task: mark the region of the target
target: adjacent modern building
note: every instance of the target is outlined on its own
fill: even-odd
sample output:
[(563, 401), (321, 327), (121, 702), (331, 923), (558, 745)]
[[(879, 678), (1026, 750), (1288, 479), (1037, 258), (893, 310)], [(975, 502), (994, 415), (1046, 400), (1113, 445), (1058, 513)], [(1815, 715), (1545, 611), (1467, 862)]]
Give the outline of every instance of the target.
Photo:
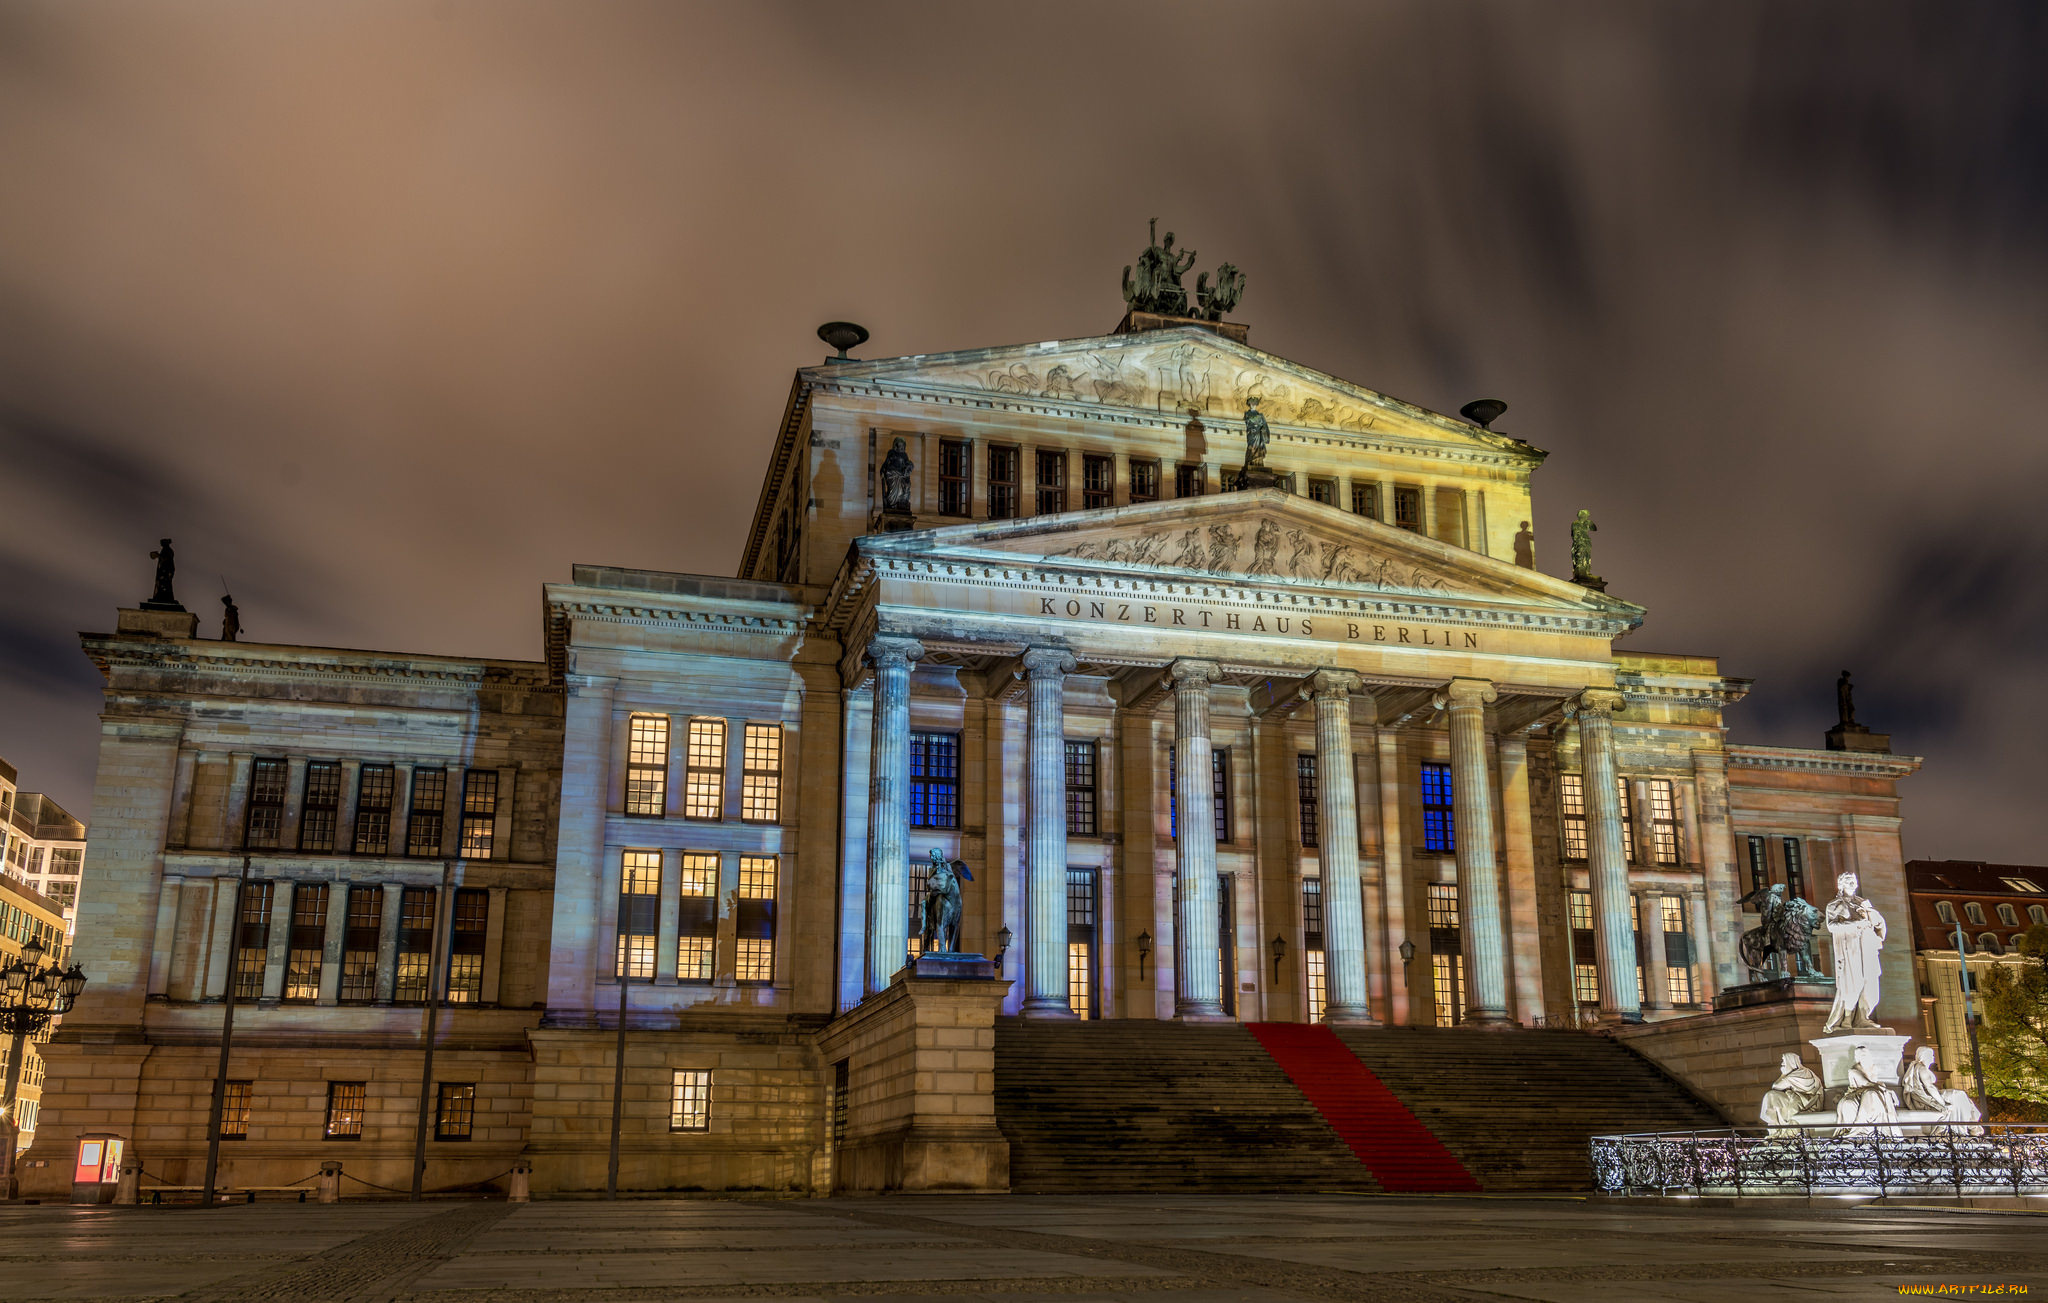
[[(75, 932), (76, 906), (86, 841), (86, 827), (44, 793), (16, 791), (11, 780), (0, 781), (0, 837), (6, 844), (0, 848), (0, 871), (60, 905), (67, 937)], [(13, 768), (0, 760), (0, 775), (12, 775)]]
[[(0, 970), (16, 963), (30, 943), (40, 943), (46, 953), (43, 963), (68, 963), (66, 923), (60, 905), (10, 875), (0, 875)], [(45, 1072), (41, 1049), (53, 1031), (52, 1026), (24, 1036), (21, 1044), (22, 1058), (12, 1106), (0, 1119), (0, 1137), (4, 1137), (9, 1123), (14, 1125), (16, 1149), (28, 1149), (38, 1126)], [(13, 1072), (14, 1038), (0, 1033), (0, 1084)]]
[[(987, 1064), (993, 1016), (1556, 1026), (1680, 1019), (1742, 981), (1740, 897), (1773, 882), (1823, 904), (1847, 868), (1888, 915), (1906, 911), (1897, 784), (1919, 761), (1885, 752), (1731, 745), (1726, 729), (1749, 685), (1710, 657), (1640, 648), (1641, 606), (1537, 569), (1531, 498), (1542, 449), (1251, 348), (1241, 325), (1133, 314), (1111, 335), (799, 369), (777, 428), (736, 578), (668, 572), (657, 555), (582, 566), (544, 587), (531, 662), (202, 640), (182, 609), (129, 609), (83, 644), (107, 684), (77, 955), (93, 983), (51, 1048), (39, 1179), (56, 1188), (72, 1136), (114, 1131), (166, 1182), (197, 1180), (224, 998), (238, 1002), (223, 1144), (233, 1181), (293, 1180), (330, 1157), (364, 1179), (402, 1185), (425, 1099), (429, 1189), (487, 1179), (528, 1161), (537, 1190), (603, 1186), (623, 1016), (622, 1185), (660, 1190), (1002, 1183)], [(931, 851), (967, 865), (961, 949), (1001, 957), (1001, 982), (910, 979)], [(1264, 475), (1246, 475), (1248, 412), (1269, 432)], [(1913, 973), (1887, 970), (1886, 1008), (1914, 1007)]]
[[(1957, 1072), (1956, 1085), (1976, 1091), (1964, 1010), (1962, 971), (1967, 964), (1975, 990), (1990, 969), (2032, 962), (2015, 949), (2014, 942), (2032, 926), (2048, 925), (2048, 867), (1992, 864), (1983, 862), (1914, 860), (1905, 865), (1911, 904), (1913, 965), (1924, 1039), (1936, 1045), (1941, 1065)], [(1981, 1017), (1981, 1004), (1971, 1011)]]

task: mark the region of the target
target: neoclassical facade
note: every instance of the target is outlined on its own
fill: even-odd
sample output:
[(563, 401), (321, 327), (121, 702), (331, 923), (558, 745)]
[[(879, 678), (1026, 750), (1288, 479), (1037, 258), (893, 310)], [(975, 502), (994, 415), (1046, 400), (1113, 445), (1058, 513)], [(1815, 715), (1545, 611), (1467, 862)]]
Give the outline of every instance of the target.
[[(736, 579), (591, 565), (544, 589), (543, 657), (522, 663), (202, 641), (182, 614), (134, 610), (85, 646), (108, 680), (102, 754), (76, 951), (94, 983), (50, 1050), (39, 1159), (87, 1129), (120, 1132), (166, 1182), (197, 1179), (224, 997), (237, 996), (229, 1159), (249, 1182), (336, 1157), (364, 1179), (401, 1185), (425, 1110), (428, 1188), (491, 1180), (524, 1161), (543, 1190), (604, 1185), (618, 1074), (619, 1181), (630, 1188), (831, 1188), (843, 1154), (892, 1129), (989, 1139), (988, 1016), (1558, 1026), (1682, 1018), (1749, 976), (1737, 957), (1744, 893), (1775, 880), (1824, 903), (1843, 867), (1886, 912), (1905, 910), (1896, 785), (1912, 757), (1730, 745), (1723, 715), (1748, 689), (1709, 658), (1634, 650), (1641, 607), (1538, 570), (1527, 522), (1540, 449), (1253, 349), (1239, 326), (1136, 316), (1110, 336), (885, 360), (834, 359), (797, 372)], [(1001, 980), (929, 987), (963, 1003), (895, 1025), (931, 852), (967, 865), (961, 948), (1001, 957)], [(1271, 485), (1238, 488), (1250, 399), (1269, 422)], [(1885, 973), (1887, 1004), (1913, 1007), (1906, 964)], [(886, 1100), (916, 1095), (916, 1127)], [(900, 1163), (863, 1183), (908, 1183)]]

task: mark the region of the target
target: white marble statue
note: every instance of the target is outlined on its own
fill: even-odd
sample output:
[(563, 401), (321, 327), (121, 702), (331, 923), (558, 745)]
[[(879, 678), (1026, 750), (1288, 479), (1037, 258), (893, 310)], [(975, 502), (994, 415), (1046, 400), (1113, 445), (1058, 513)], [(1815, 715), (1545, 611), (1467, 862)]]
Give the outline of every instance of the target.
[(1849, 1071), (1849, 1087), (1837, 1103), (1837, 1119), (1841, 1124), (1869, 1127), (1892, 1137), (1903, 1134), (1897, 1125), (1898, 1096), (1876, 1079), (1864, 1055), (1860, 1053)]
[(1964, 1092), (1958, 1089), (1941, 1087), (1934, 1066), (1937, 1050), (1931, 1045), (1923, 1045), (1916, 1050), (1913, 1060), (1904, 1066), (1900, 1087), (1907, 1105), (1911, 1109), (1939, 1113), (1944, 1122), (1976, 1124), (1981, 1121), (1981, 1115), (1974, 1101)]
[(1885, 920), (1868, 899), (1857, 894), (1859, 882), (1856, 872), (1845, 871), (1837, 875), (1838, 895), (1825, 906), (1824, 919), (1832, 938), (1835, 997), (1822, 1035), (1845, 1031), (1887, 1031), (1872, 1021), (1870, 1015), (1879, 1000), (1880, 950), (1887, 933)]
[(1759, 1115), (1772, 1135), (1791, 1133), (1796, 1126), (1797, 1115), (1812, 1110), (1819, 1102), (1823, 1093), (1823, 1085), (1818, 1075), (1803, 1065), (1797, 1053), (1787, 1052), (1781, 1055), (1781, 1074), (1764, 1096)]

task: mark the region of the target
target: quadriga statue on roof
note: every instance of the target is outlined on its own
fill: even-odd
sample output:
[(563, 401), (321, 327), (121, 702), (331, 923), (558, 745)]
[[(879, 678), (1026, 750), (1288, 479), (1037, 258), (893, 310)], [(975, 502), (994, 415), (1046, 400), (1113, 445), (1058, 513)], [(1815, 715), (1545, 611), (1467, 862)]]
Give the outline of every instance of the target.
[[(1194, 250), (1175, 250), (1176, 235), (1170, 231), (1160, 240), (1155, 217), (1149, 225), (1151, 243), (1134, 264), (1123, 268), (1122, 293), (1129, 311), (1180, 317), (1190, 316), (1189, 295), (1181, 279), (1192, 267), (1197, 255)], [(1220, 321), (1224, 315), (1235, 309), (1243, 294), (1245, 275), (1229, 262), (1218, 266), (1213, 287), (1207, 271), (1197, 279), (1194, 315), (1210, 321)]]

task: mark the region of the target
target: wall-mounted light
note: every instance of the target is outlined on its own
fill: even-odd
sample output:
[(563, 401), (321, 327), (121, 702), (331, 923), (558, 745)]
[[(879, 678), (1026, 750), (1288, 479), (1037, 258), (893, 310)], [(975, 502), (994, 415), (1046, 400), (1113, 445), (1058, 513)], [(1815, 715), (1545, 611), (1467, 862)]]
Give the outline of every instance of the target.
[(1140, 982), (1144, 981), (1146, 976), (1146, 961), (1152, 951), (1152, 938), (1148, 931), (1141, 931), (1136, 938), (1137, 951), (1140, 962)]
[(1003, 971), (1004, 957), (1014, 938), (1011, 929), (1004, 925), (995, 936), (999, 949), (995, 962), (996, 972), (1000, 975)]
[(1412, 941), (1405, 939), (1397, 949), (1404, 965), (1411, 962), (1417, 949)]
[(1280, 966), (1285, 956), (1287, 948), (1287, 943), (1282, 935), (1276, 934), (1269, 946), (1274, 965), (1274, 982), (1278, 982), (1280, 974)]

